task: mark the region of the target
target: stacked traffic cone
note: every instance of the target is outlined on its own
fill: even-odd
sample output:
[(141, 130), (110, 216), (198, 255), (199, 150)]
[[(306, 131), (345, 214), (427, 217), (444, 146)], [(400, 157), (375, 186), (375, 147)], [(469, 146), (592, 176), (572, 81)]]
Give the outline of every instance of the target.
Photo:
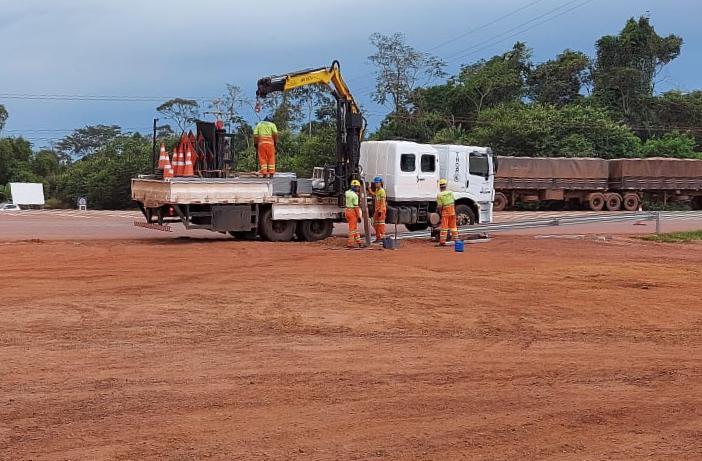
[[(644, 226), (647, 224), (646, 222), (642, 220), (635, 221), (633, 225), (638, 226)], [(640, 203), (637, 211), (640, 212), (638, 213), (642, 212), (642, 206)]]
[(192, 155), (190, 146), (188, 146), (185, 156), (185, 160), (183, 170), (181, 174), (183, 176), (193, 176), (194, 172), (192, 160)]
[(170, 164), (170, 163), (165, 147), (164, 143), (161, 143), (160, 148), (159, 160), (158, 165), (158, 169), (163, 170), (166, 166)]
[(184, 165), (183, 154), (181, 149), (177, 148), (174, 152), (173, 158), (174, 158), (173, 164), (173, 168), (174, 176), (180, 176)]
[(174, 173), (173, 166), (169, 163), (164, 167), (163, 172), (163, 176), (164, 180), (169, 180), (174, 177)]

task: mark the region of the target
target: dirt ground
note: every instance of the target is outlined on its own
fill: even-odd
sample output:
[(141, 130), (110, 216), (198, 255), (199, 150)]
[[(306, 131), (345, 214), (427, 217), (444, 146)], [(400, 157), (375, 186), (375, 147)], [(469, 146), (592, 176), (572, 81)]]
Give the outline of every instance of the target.
[(399, 251), (344, 251), (340, 239), (314, 244), (285, 244), (187, 239), (138, 241), (39, 241), (0, 243), (0, 364), (0, 460), (398, 459), (403, 460), (698, 460), (702, 458), (702, 245), (665, 245), (620, 238), (604, 241), (501, 236), (488, 243), (468, 245), (463, 255), (425, 242), (406, 243)]

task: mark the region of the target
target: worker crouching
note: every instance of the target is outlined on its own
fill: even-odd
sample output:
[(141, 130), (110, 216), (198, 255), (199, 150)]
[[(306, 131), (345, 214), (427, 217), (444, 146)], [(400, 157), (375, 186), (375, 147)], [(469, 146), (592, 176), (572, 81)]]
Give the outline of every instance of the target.
[(375, 243), (379, 242), (385, 237), (385, 221), (387, 213), (387, 197), (382, 178), (378, 176), (374, 178), (374, 179), (369, 192), (373, 199), (373, 208), (374, 210), (373, 221), (374, 228), (376, 235)]
[(358, 194), (360, 190), (360, 182), (357, 180), (351, 180), (351, 188), (345, 192), (345, 216), (348, 226), (348, 234), (347, 247), (349, 248), (362, 247), (363, 245), (358, 227), (358, 221), (361, 215), (361, 212), (359, 204), (359, 198)]
[(257, 124), (254, 130), (254, 144), (257, 149), (259, 164), (260, 168), (259, 173), (263, 176), (273, 177), (276, 169), (276, 146), (278, 138), (278, 133), (276, 125), (272, 121), (272, 117), (268, 116), (265, 119)]
[(441, 217), (439, 246), (445, 246), (449, 231), (450, 231), (452, 240), (458, 240), (458, 232), (456, 219), (455, 202), (455, 198), (452, 191), (447, 190), (447, 180), (442, 178), (439, 182), (440, 191), (437, 197), (437, 207)]

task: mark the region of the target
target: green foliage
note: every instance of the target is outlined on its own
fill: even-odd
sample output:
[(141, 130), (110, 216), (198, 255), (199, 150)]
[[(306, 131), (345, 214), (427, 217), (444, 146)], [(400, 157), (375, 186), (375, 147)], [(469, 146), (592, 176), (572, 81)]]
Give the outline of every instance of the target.
[(199, 118), (199, 105), (197, 101), (188, 99), (179, 98), (175, 98), (165, 102), (157, 107), (157, 111), (167, 118), (175, 122), (178, 127), (181, 131), (185, 131)]
[(683, 134), (676, 132), (667, 133), (660, 137), (649, 138), (641, 147), (641, 153), (643, 157), (662, 157), (685, 158), (695, 158), (702, 159), (702, 153), (694, 152), (695, 140), (690, 134)]
[(677, 91), (670, 91), (658, 96), (650, 98), (648, 104), (648, 108), (651, 114), (652, 121), (651, 122), (655, 129), (654, 133), (658, 133), (669, 130), (678, 130), (683, 132), (687, 131), (695, 137), (696, 145), (699, 148), (702, 144), (702, 91), (697, 90), (689, 93), (684, 93)]
[(646, 236), (642, 239), (656, 242), (673, 243), (685, 243), (702, 240), (702, 229), (697, 231), (677, 232), (672, 233), (668, 233), (657, 235)]
[(412, 91), (421, 83), (426, 84), (432, 79), (444, 76), (442, 68), (446, 65), (442, 60), (432, 55), (418, 50), (407, 44), (403, 33), (395, 33), (388, 35), (375, 33), (370, 36), (371, 43), (377, 51), (367, 59), (376, 67), (376, 86), (371, 98), (380, 105), (391, 103), (393, 113), (400, 113), (406, 110)]
[(483, 111), (476, 123), (476, 128), (461, 141), (466, 144), (491, 146), (495, 152), (501, 155), (595, 157), (609, 158), (632, 157), (638, 156), (640, 140), (626, 127), (613, 122), (603, 110), (593, 107), (573, 105), (561, 108), (537, 104), (533, 105), (513, 104)]
[(471, 108), (471, 113), (478, 115), (483, 109), (520, 100), (525, 93), (525, 83), (530, 67), (531, 50), (523, 43), (517, 42), (510, 51), (486, 61), (482, 60), (472, 64), (462, 66), (457, 78), (453, 79), (454, 88), (449, 101), (449, 107), (467, 106)]
[(56, 148), (62, 155), (62, 160), (67, 161), (73, 158), (78, 158), (92, 154), (112, 140), (121, 135), (121, 128), (116, 125), (94, 125), (74, 130), (73, 133), (63, 138), (56, 144)]
[(407, 139), (425, 143), (430, 141), (438, 130), (447, 127), (447, 123), (445, 117), (435, 112), (431, 112), (415, 115), (407, 113), (391, 114), (386, 117), (377, 131), (369, 138), (375, 140), (400, 139)]
[(630, 18), (620, 33), (615, 36), (604, 36), (596, 42), (597, 56), (593, 71), (594, 95), (602, 105), (635, 126), (648, 120), (646, 109), (646, 100), (653, 95), (656, 76), (663, 67), (679, 55), (682, 44), (682, 38), (672, 34), (666, 37), (658, 35), (647, 17), (642, 16), (637, 20)]
[(2, 131), (9, 116), (8, 112), (2, 104), (0, 104), (0, 131)]
[(57, 179), (58, 199), (74, 204), (79, 196), (87, 195), (90, 208), (118, 209), (130, 207), (131, 201), (131, 178), (149, 172), (151, 160), (151, 144), (150, 139), (137, 135), (128, 137), (124, 136), (116, 138), (95, 153), (72, 164)]
[(582, 97), (580, 93), (582, 86), (587, 83), (589, 79), (588, 70), (590, 62), (588, 57), (584, 53), (570, 50), (565, 50), (554, 59), (545, 62), (535, 67), (530, 73), (527, 80), (529, 87), (529, 93), (532, 99), (538, 103), (555, 105), (560, 107), (573, 102)]

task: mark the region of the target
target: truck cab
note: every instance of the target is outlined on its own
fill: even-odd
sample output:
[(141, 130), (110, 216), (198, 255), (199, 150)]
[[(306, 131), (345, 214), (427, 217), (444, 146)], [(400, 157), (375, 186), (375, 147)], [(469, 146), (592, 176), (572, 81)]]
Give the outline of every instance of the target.
[(490, 222), (492, 218), (492, 201), (494, 194), (494, 169), (491, 150), (485, 147), (450, 145), (434, 145), (422, 144), (406, 141), (368, 141), (361, 144), (360, 163), (364, 177), (367, 181), (376, 176), (383, 177), (389, 205), (387, 222), (405, 224), (409, 230), (423, 230), (437, 220), (431, 216), (436, 210), (436, 197), (439, 191), (438, 186), (439, 179), (444, 178), (449, 182), (448, 188), (455, 193), (459, 225)]

